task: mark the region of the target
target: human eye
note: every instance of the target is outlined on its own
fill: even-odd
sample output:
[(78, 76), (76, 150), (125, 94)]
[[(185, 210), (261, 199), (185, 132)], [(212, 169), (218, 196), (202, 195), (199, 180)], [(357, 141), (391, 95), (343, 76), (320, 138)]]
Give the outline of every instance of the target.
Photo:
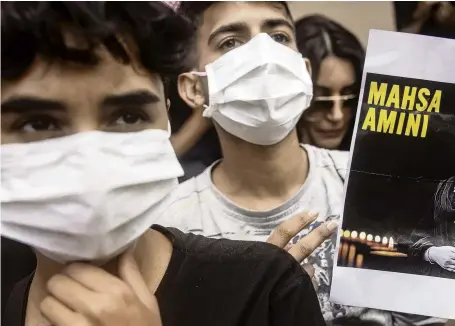
[(30, 116), (19, 120), (12, 125), (12, 130), (16, 132), (30, 134), (30, 133), (49, 132), (61, 130), (57, 119), (47, 115), (33, 115), (35, 116)]
[(276, 33), (270, 34), (270, 37), (275, 41), (279, 43), (285, 44), (290, 42), (290, 38), (284, 33), (279, 32), (281, 33)]
[(125, 129), (129, 130), (137, 128), (137, 127), (151, 122), (151, 118), (144, 110), (136, 108), (125, 108), (127, 109), (122, 109), (113, 113), (109, 119), (108, 127), (120, 130)]
[(227, 39), (222, 41), (219, 45), (219, 49), (223, 50), (224, 51), (228, 51), (232, 49), (236, 48), (244, 44), (243, 43), (243, 42), (235, 38), (229, 38)]

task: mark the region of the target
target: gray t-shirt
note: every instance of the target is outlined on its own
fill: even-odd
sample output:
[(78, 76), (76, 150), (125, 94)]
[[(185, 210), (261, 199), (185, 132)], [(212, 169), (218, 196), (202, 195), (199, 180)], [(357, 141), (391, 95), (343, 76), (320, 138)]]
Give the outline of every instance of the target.
[[(308, 154), (309, 164), (309, 172), (305, 182), (297, 193), (285, 203), (269, 211), (253, 211), (238, 206), (223, 195), (212, 182), (211, 175), (212, 170), (219, 162), (214, 163), (198, 176), (190, 179), (181, 184), (169, 197), (170, 205), (162, 219), (157, 223), (164, 226), (177, 228), (184, 232), (190, 232), (213, 238), (224, 238), (236, 240), (266, 241), (272, 231), (282, 223), (297, 214), (307, 210), (319, 212), (317, 220), (295, 237), (291, 242), (295, 243), (312, 230), (327, 220), (339, 219), (343, 206), (343, 193), (344, 179), (347, 169), (349, 153), (340, 151), (332, 151), (307, 145), (302, 145)], [(328, 322), (347, 316), (358, 317), (363, 320), (376, 321), (383, 325), (390, 325), (390, 313), (380, 312), (374, 310), (343, 306), (329, 303), (329, 295), (336, 242), (336, 234), (331, 240), (327, 241), (313, 253), (305, 263), (311, 263), (315, 269), (315, 277), (319, 285), (318, 294), (324, 317)]]

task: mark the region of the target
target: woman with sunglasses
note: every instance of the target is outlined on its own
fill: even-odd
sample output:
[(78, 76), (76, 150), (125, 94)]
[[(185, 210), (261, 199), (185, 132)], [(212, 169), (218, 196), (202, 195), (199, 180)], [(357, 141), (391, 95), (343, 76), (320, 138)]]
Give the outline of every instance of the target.
[(313, 104), (303, 115), (298, 125), (298, 131), (301, 142), (324, 148), (332, 149), (349, 150), (355, 119), (355, 114), (360, 88), (365, 51), (359, 41), (354, 35), (339, 24), (323, 16), (315, 15), (302, 18), (296, 22), (296, 31), (298, 48), (302, 55), (311, 61), (314, 90)]

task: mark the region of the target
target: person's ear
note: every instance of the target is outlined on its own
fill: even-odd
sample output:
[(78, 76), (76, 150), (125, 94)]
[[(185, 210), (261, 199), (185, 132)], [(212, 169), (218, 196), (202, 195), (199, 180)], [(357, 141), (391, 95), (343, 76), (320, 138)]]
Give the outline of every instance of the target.
[(171, 103), (170, 99), (166, 99), (166, 105), (167, 111), (169, 111), (171, 104)]
[(205, 103), (205, 97), (203, 85), (200, 77), (190, 72), (179, 74), (178, 81), (178, 91), (180, 96), (185, 102), (189, 106), (194, 109), (201, 108)]
[(310, 75), (311, 76), (312, 76), (312, 72), (311, 63), (309, 59), (305, 58), (304, 60), (305, 60), (306, 67)]

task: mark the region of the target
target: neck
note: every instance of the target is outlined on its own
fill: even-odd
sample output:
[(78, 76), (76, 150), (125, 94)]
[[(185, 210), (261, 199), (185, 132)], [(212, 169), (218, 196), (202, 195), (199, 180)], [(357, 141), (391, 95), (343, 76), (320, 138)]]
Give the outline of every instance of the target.
[(233, 193), (265, 198), (273, 196), (288, 197), (296, 192), (306, 180), (309, 165), (306, 152), (301, 148), (298, 140), (296, 131), (291, 132), (284, 140), (277, 144), (270, 146), (262, 146), (253, 144), (246, 142), (227, 133), (223, 130), (218, 130), (224, 159), (215, 169), (213, 173), (213, 182), (221, 192), (228, 195)]
[[(164, 276), (172, 254), (172, 245), (166, 237), (159, 232), (154, 230), (149, 230), (138, 239), (135, 246), (133, 255), (140, 272), (149, 288), (153, 294)], [(25, 325), (47, 325), (39, 309), (40, 304), (49, 294), (47, 290), (47, 283), (53, 276), (62, 272), (66, 265), (55, 262), (37, 252), (36, 251), (37, 261), (37, 266), (30, 289), (28, 300), (26, 316), (27, 321)], [(116, 257), (100, 267), (102, 269), (114, 276), (119, 277), (118, 268), (119, 257)]]

